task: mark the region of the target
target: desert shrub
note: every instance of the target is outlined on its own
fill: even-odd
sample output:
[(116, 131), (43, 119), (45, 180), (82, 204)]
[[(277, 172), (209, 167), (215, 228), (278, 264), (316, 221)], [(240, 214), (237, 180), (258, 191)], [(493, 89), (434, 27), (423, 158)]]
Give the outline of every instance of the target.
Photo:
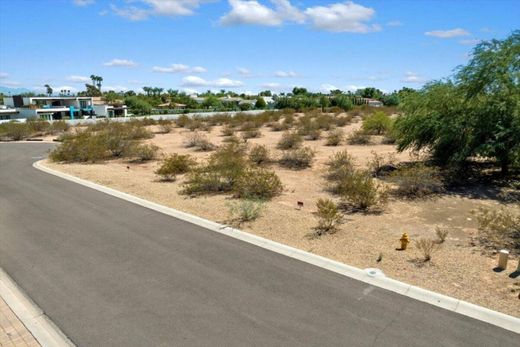
[(436, 193), (441, 192), (444, 186), (439, 170), (435, 167), (426, 166), (423, 163), (400, 168), (391, 174), (390, 179), (397, 184), (397, 188), (393, 191), (396, 195), (411, 198), (419, 198)]
[(507, 249), (518, 252), (520, 251), (520, 214), (513, 213), (513, 208), (509, 207), (501, 207), (499, 208), (481, 208), (476, 212), (478, 225), (478, 234), (482, 245), (488, 248), (497, 249)]
[(159, 121), (156, 121), (152, 118), (146, 117), (140, 120), (140, 121), (143, 126), (147, 126), (159, 124), (163, 121), (166, 122), (171, 122), (168, 120), (159, 119)]
[(438, 239), (438, 243), (444, 243), (449, 233), (449, 230), (445, 228), (441, 228), (437, 226), (436, 225), (435, 231)]
[(332, 233), (336, 232), (338, 226), (342, 221), (343, 217), (336, 204), (332, 200), (328, 199), (319, 199), (316, 203), (317, 210), (318, 224), (315, 228), (317, 235), (320, 236), (325, 233)]
[(351, 115), (348, 115), (344, 116), (340, 116), (335, 118), (335, 125), (338, 127), (343, 127), (351, 123), (352, 121), (352, 117)]
[(367, 145), (371, 143), (370, 138), (370, 136), (360, 130), (352, 132), (347, 139), (347, 143), (351, 145)]
[(316, 122), (318, 128), (325, 131), (329, 131), (335, 124), (336, 122), (335, 117), (334, 117), (330, 115), (321, 113), (315, 119), (315, 124)]
[(303, 169), (312, 166), (312, 162), (316, 153), (309, 147), (304, 147), (302, 148), (295, 149), (284, 151), (279, 161), (281, 165), (289, 168), (296, 169)]
[(423, 255), (424, 261), (430, 261), (432, 256), (433, 252), (437, 249), (438, 245), (435, 240), (429, 239), (424, 239), (424, 238), (416, 241), (416, 247), (421, 251)]
[(251, 121), (247, 121), (243, 123), (242, 123), (240, 127), (240, 130), (243, 131), (249, 131), (253, 130), (258, 129), (258, 125), (255, 122)]
[(284, 131), (289, 129), (290, 127), (290, 125), (289, 125), (284, 122), (281, 123), (277, 121), (272, 123), (271, 124), (270, 126), (272, 131)]
[(302, 137), (298, 134), (294, 132), (291, 132), (287, 131), (282, 134), (282, 136), (277, 145), (277, 148), (280, 149), (284, 150), (295, 149), (300, 147), (303, 141)]
[(186, 115), (180, 115), (175, 121), (176, 125), (181, 128), (187, 127), (191, 122), (192, 121), (190, 117)]
[(261, 136), (261, 134), (260, 130), (256, 129), (253, 129), (245, 131), (242, 133), (242, 137), (245, 139), (257, 138)]
[(135, 141), (126, 137), (125, 133), (115, 132), (109, 132), (105, 133), (96, 135), (95, 136), (100, 138), (110, 153), (112, 157), (121, 157), (128, 156), (132, 155), (135, 146)]
[(222, 139), (222, 142), (227, 143), (233, 143), (237, 144), (244, 143), (242, 142), (244, 141), (235, 135), (231, 135), (233, 136), (225, 137), (226, 138)]
[(363, 131), (368, 134), (381, 135), (386, 133), (390, 131), (392, 127), (392, 119), (385, 113), (381, 111), (377, 111), (364, 119), (362, 127)]
[(343, 140), (345, 135), (343, 130), (339, 128), (335, 128), (337, 129), (330, 130), (327, 135), (326, 141), (326, 145), (329, 146), (336, 146), (340, 145)]
[(19, 141), (24, 139), (30, 136), (31, 132), (27, 124), (11, 121), (13, 122), (8, 122), (0, 124), (0, 138), (7, 140), (15, 141)]
[(283, 188), (281, 181), (274, 171), (256, 168), (254, 169), (250, 168), (245, 170), (239, 177), (235, 185), (234, 190), (238, 197), (252, 199), (250, 198), (261, 199), (269, 199), (280, 194), (282, 192)]
[(391, 172), (396, 170), (395, 163), (396, 160), (394, 155), (391, 153), (385, 158), (384, 156), (379, 154), (375, 151), (371, 151), (372, 157), (368, 163), (368, 170), (373, 176), (378, 177), (383, 176)]
[(184, 174), (189, 172), (196, 166), (196, 161), (189, 155), (182, 155), (175, 153), (165, 158), (162, 162), (160, 166), (155, 172), (157, 175), (161, 176), (163, 180), (168, 181), (174, 181), (177, 175)]
[(103, 137), (96, 135), (89, 131), (83, 131), (73, 136), (71, 135), (63, 137), (63, 141), (60, 145), (50, 152), (49, 157), (53, 162), (93, 162), (108, 159), (110, 156), (106, 143)]
[(284, 116), (283, 123), (287, 125), (291, 125), (294, 124), (295, 119), (294, 114), (295, 110), (293, 109), (285, 109), (284, 111), (285, 115)]
[(173, 127), (172, 122), (168, 120), (160, 119), (157, 122), (159, 130), (159, 133), (164, 134), (170, 133), (172, 131)]
[(146, 161), (153, 160), (156, 156), (159, 149), (159, 147), (155, 145), (151, 144), (145, 144), (143, 145), (136, 145), (132, 150), (132, 151), (131, 155), (136, 157), (138, 160), (142, 161)]
[(239, 144), (233, 143), (229, 143), (219, 148), (211, 155), (206, 165), (201, 166), (189, 173), (187, 180), (184, 187), (183, 193), (191, 195), (209, 193), (224, 192), (228, 192), (232, 191), (237, 181), (247, 167), (247, 160), (245, 156), (245, 147)]
[(60, 133), (65, 132), (70, 128), (69, 124), (62, 120), (57, 120), (59, 121), (53, 121), (47, 131), (52, 134)]
[(300, 136), (302, 136), (307, 140), (315, 140), (319, 139), (321, 135), (321, 131), (317, 122), (313, 120), (312, 115), (308, 114), (299, 119), (299, 124), (297, 132)]
[(269, 151), (266, 146), (257, 144), (252, 147), (249, 152), (249, 160), (253, 163), (259, 165), (265, 164), (269, 162), (270, 162), (270, 155)]
[(264, 202), (257, 200), (240, 200), (233, 203), (229, 203), (228, 206), (230, 218), (233, 223), (237, 223), (239, 225), (242, 223), (252, 221), (257, 219), (265, 208)]
[(186, 148), (194, 148), (199, 151), (210, 151), (214, 149), (215, 145), (210, 142), (207, 136), (197, 132), (196, 132), (188, 136), (188, 137), (184, 144)]
[(344, 179), (346, 176), (351, 175), (354, 170), (353, 157), (345, 150), (334, 153), (326, 162), (327, 169), (326, 174), (326, 178), (330, 181), (338, 182)]
[(366, 171), (354, 170), (336, 183), (335, 192), (340, 195), (344, 202), (354, 208), (354, 209), (365, 210), (386, 204), (388, 197), (387, 190), (381, 185), (376, 182)]
[(228, 125), (227, 125), (222, 128), (221, 132), (223, 136), (233, 136), (235, 132), (235, 130), (232, 126)]

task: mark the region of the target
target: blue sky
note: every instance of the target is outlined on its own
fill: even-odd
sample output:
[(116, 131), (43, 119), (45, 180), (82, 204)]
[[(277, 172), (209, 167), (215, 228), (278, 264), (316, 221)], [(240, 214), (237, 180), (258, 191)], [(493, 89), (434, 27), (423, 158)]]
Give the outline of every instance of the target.
[(472, 47), (478, 40), (505, 37), (520, 24), (520, 7), (517, 1), (418, 1), (380, 0), (376, 1), (304, 0), (111, 0), (0, 0), (0, 86), (37, 89), (48, 83), (56, 90), (65, 87), (73, 91), (81, 90), (91, 74), (103, 76), (105, 89), (124, 90), (153, 86), (191, 91), (228, 89), (240, 92), (255, 92), (266, 89), (285, 92), (295, 86), (303, 86), (315, 91), (336, 88), (346, 90), (373, 85), (388, 92), (405, 86), (419, 88), (426, 81), (449, 76), (457, 65), (466, 63)]

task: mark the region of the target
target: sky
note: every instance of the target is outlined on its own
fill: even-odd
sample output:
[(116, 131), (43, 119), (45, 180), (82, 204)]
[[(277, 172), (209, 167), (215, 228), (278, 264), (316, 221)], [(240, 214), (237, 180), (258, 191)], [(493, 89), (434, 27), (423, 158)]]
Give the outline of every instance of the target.
[(473, 46), (481, 40), (503, 39), (520, 26), (520, 5), (518, 1), (444, 0), (371, 0), (343, 1), (337, 0), (19, 0), (0, 0), (0, 86), (43, 91), (43, 85), (48, 84), (56, 90), (67, 89), (73, 92), (82, 90), (92, 74), (103, 77), (103, 90), (138, 91), (144, 86), (183, 90), (189, 92), (226, 89), (238, 92), (253, 93), (267, 89), (277, 92), (290, 91), (295, 85), (326, 93), (330, 89), (351, 90), (371, 86), (390, 92), (405, 87), (420, 88), (427, 81), (449, 77), (457, 66), (467, 63)]

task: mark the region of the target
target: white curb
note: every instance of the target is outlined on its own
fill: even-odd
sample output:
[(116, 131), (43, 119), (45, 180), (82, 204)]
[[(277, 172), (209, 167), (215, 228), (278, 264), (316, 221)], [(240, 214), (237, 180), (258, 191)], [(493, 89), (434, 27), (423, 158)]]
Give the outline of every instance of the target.
[(42, 347), (71, 347), (75, 346), (33, 301), (24, 293), (4, 270), (0, 268), (0, 296), (7, 304)]
[(448, 310), (515, 332), (520, 334), (520, 318), (518, 318), (450, 297), (386, 277), (371, 277), (361, 269), (351, 266), (317, 255), (251, 234), (193, 215), (171, 208), (110, 188), (57, 171), (41, 165), (42, 160), (33, 163), (33, 167), (42, 171), (133, 203), (174, 217), (205, 228), (275, 252), (331, 271), (362, 282), (381, 288)]

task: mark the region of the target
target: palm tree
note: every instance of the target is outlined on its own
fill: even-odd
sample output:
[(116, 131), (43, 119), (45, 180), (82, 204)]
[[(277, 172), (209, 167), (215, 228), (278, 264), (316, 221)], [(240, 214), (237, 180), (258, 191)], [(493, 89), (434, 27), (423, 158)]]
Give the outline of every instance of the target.
[(97, 78), (98, 77), (92, 74), (91, 76), (90, 74), (90, 78), (92, 82), (92, 86), (93, 85), (97, 84), (95, 83)]
[(99, 90), (101, 91), (101, 87), (103, 79), (102, 77), (98, 76), (97, 77), (97, 84), (96, 84)]
[(45, 84), (46, 92), (50, 98), (51, 94), (52, 96), (53, 90), (50, 86), (49, 84)]

